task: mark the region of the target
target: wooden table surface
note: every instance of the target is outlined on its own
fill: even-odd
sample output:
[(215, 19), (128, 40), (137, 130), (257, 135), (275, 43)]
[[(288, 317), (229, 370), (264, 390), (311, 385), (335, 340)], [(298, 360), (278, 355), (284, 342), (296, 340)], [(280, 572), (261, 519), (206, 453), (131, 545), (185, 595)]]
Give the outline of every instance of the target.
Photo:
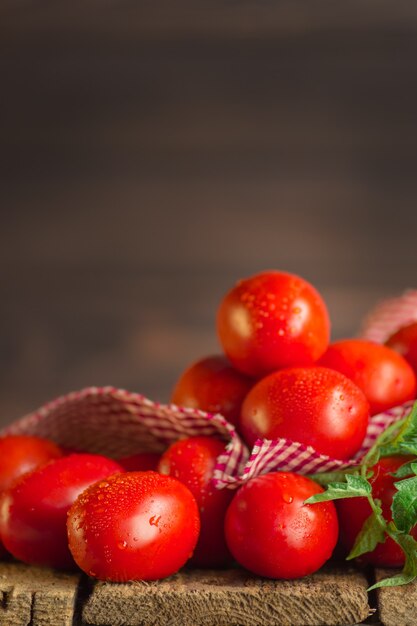
[[(55, 571), (11, 562), (0, 564), (0, 626), (168, 626), (207, 626), (232, 625), (251, 626), (257, 625), (292, 626), (352, 626), (364, 623), (375, 626), (414, 626), (417, 600), (417, 585), (382, 590), (368, 596), (366, 590), (369, 583), (365, 574), (351, 567), (327, 566), (317, 573), (295, 581), (276, 581), (258, 578), (243, 570), (235, 569), (224, 571), (185, 570), (165, 580), (153, 582), (132, 582), (120, 584), (94, 581), (83, 575)], [(376, 577), (386, 576), (386, 572), (378, 571)]]

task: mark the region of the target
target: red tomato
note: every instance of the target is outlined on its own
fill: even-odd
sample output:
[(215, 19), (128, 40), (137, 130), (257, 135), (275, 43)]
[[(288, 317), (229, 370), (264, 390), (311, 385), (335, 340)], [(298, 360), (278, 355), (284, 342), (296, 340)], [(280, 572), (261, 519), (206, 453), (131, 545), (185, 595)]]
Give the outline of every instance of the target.
[(352, 339), (332, 343), (321, 359), (319, 364), (338, 371), (348, 377), (363, 391), (369, 402), (371, 416), (415, 398), (417, 388), (416, 377), (411, 367), (404, 358), (388, 347), (366, 340)]
[(369, 411), (367, 400), (361, 390), (347, 378), (338, 372), (322, 367), (313, 366), (308, 368), (291, 368), (280, 370), (259, 381), (249, 393), (243, 404), (240, 427), (247, 444), (252, 446), (258, 438), (274, 439), (286, 438), (314, 447), (316, 451), (339, 459), (351, 458), (359, 449), (365, 436), (368, 423)]
[(298, 276), (277, 271), (267, 271), (240, 281), (224, 298), (220, 305), (217, 318), (217, 326), (219, 338), (226, 355), (237, 369), (251, 376), (260, 377), (280, 368), (295, 365), (310, 365), (322, 355), (328, 346), (330, 327), (327, 309), (321, 297), (313, 286)]
[(7, 558), (8, 556), (8, 554), (1, 541), (0, 539), (0, 560), (3, 560)]
[(99, 579), (120, 582), (131, 580), (154, 580), (168, 576), (178, 571), (190, 557), (197, 542), (200, 524), (197, 505), (190, 491), (176, 479), (151, 472), (132, 472), (114, 476), (91, 487), (78, 498), (70, 510), (68, 518), (68, 529), (69, 545), (75, 561), (84, 572)]
[(123, 469), (116, 462), (103, 456), (87, 454), (74, 454), (51, 462), (29, 474), (25, 475), (9, 489), (4, 492), (0, 504), (0, 534), (7, 550), (17, 559), (32, 564), (66, 568), (75, 566), (69, 551), (66, 530), (67, 513), (71, 505), (80, 493), (93, 483)]
[(225, 451), (225, 444), (217, 439), (206, 437), (192, 437), (175, 442), (164, 454), (159, 465), (159, 472), (175, 477), (188, 487), (195, 498), (199, 508), (201, 523), (200, 537), (191, 562), (198, 567), (217, 567), (224, 566), (231, 559), (224, 537), (224, 520), (227, 508), (233, 496), (232, 492), (226, 489), (216, 489), (211, 481), (217, 457)]
[(312, 495), (322, 492), (322, 488), (309, 478), (297, 474), (277, 472), (263, 475), (249, 481), (236, 494), (226, 514), (225, 529), (226, 539), (231, 552), (239, 564), (258, 575), (273, 578), (293, 579), (315, 572), (329, 559), (337, 542), (338, 532), (337, 514), (333, 502), (327, 502), (307, 505), (303, 502)]
[[(384, 518), (388, 521), (392, 521), (391, 503), (396, 492), (395, 485), (396, 479), (390, 474), (413, 457), (399, 456), (382, 458), (373, 468), (374, 474), (370, 480), (373, 496), (381, 500)], [(339, 515), (340, 533), (342, 544), (350, 551), (354, 544), (357, 536), (366, 520), (370, 515), (372, 511), (366, 498), (350, 498), (348, 499), (338, 500), (336, 504)], [(402, 566), (405, 560), (404, 553), (397, 543), (388, 537), (384, 543), (379, 545), (371, 552), (361, 556), (360, 560), (379, 566), (396, 567)], [(411, 533), (417, 540), (417, 527), (414, 527)]]
[(172, 402), (180, 406), (195, 408), (211, 413), (220, 413), (231, 423), (236, 426), (243, 400), (254, 383), (254, 381), (233, 368), (226, 358), (222, 356), (210, 356), (194, 363), (182, 374), (175, 387), (171, 398)]
[(142, 452), (136, 454), (118, 459), (118, 463), (127, 471), (147, 471), (149, 470), (156, 471), (162, 454), (150, 452)]
[(402, 355), (411, 366), (417, 375), (417, 321), (402, 328), (395, 333), (387, 340), (386, 345)]
[(62, 451), (56, 444), (49, 440), (33, 436), (12, 435), (0, 437), (0, 491), (3, 491), (13, 483), (15, 479), (26, 473), (35, 469), (53, 459), (59, 458), (63, 455)]

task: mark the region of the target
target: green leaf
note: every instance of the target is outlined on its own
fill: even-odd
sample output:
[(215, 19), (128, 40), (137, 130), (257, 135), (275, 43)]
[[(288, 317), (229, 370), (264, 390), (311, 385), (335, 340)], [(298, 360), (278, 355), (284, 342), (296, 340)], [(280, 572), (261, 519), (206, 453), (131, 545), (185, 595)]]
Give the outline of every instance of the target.
[(412, 460), (403, 464), (402, 466), (398, 468), (399, 469), (391, 474), (396, 478), (407, 478), (413, 475), (413, 474), (417, 475), (417, 464), (416, 460)]
[(395, 436), (391, 440), (387, 442), (387, 447), (384, 451), (384, 456), (387, 452), (390, 454), (412, 454), (417, 456), (417, 401), (413, 406), (410, 412), (404, 419), (396, 423), (401, 425)]
[(384, 579), (370, 587), (368, 591), (378, 588), (396, 586), (407, 584), (413, 581), (417, 576), (417, 543), (412, 536), (398, 533), (398, 535), (395, 539), (399, 544), (403, 550), (406, 556), (405, 564), (401, 573), (397, 575)]
[(343, 482), (330, 483), (326, 491), (312, 496), (305, 501), (306, 504), (310, 504), (332, 500), (339, 499), (357, 497), (368, 497), (371, 493), (371, 486), (369, 482), (360, 476), (345, 474), (346, 482), (342, 483)]
[(402, 480), (395, 483), (395, 487), (397, 491), (394, 496), (391, 508), (393, 516), (393, 520), (398, 530), (408, 534), (417, 521), (417, 476), (416, 476)]
[(378, 446), (378, 440), (370, 450), (369, 450), (367, 454), (363, 460), (363, 464), (364, 464), (369, 467), (373, 466), (374, 465), (378, 462), (381, 455), (381, 450)]
[(351, 472), (358, 473), (358, 467), (354, 468), (349, 468), (342, 470), (338, 470), (331, 472), (313, 474), (309, 475), (309, 479), (310, 478), (322, 486), (327, 486), (331, 483), (340, 482), (346, 482), (346, 475)]
[(385, 530), (386, 530), (386, 523), (383, 517), (380, 503), (375, 500), (376, 508), (364, 523), (360, 532), (357, 536), (353, 547), (346, 560), (350, 560), (359, 556), (365, 553), (373, 551), (379, 543), (384, 543), (387, 537)]

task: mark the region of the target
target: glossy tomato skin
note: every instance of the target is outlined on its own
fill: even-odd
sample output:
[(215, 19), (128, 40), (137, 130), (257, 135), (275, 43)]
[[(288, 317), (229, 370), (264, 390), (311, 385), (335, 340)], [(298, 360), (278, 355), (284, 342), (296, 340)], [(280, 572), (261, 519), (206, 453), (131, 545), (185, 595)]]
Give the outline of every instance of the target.
[(192, 564), (198, 567), (223, 567), (232, 559), (224, 538), (224, 520), (227, 509), (234, 493), (226, 489), (216, 489), (212, 481), (212, 477), (217, 457), (225, 451), (225, 444), (217, 439), (209, 437), (192, 437), (175, 442), (164, 454), (159, 465), (159, 471), (163, 474), (173, 476), (187, 486), (195, 498), (199, 509), (201, 524), (200, 536), (192, 558)]
[(16, 558), (27, 563), (62, 568), (73, 568), (74, 563), (68, 548), (66, 525), (67, 512), (78, 495), (93, 483), (122, 469), (115, 461), (98, 455), (86, 454), (74, 454), (51, 462), (37, 470), (24, 476), (9, 489), (4, 492), (0, 504), (0, 534), (7, 550)]
[(195, 408), (211, 413), (220, 413), (231, 423), (236, 426), (244, 398), (254, 384), (253, 380), (235, 369), (224, 356), (218, 355), (204, 358), (192, 364), (180, 377), (172, 393), (171, 401), (180, 406)]
[(33, 436), (15, 435), (9, 435), (0, 438), (0, 492), (8, 488), (17, 478), (26, 473), (31, 471), (52, 460), (63, 456), (63, 452), (56, 444), (49, 440)]
[(125, 471), (156, 471), (161, 457), (161, 453), (147, 452), (141, 452), (136, 454), (121, 458), (116, 461), (123, 467)]
[(403, 357), (388, 347), (371, 341), (358, 339), (349, 339), (332, 343), (326, 352), (320, 360), (321, 365), (337, 370), (352, 380), (363, 391), (369, 402), (371, 416), (401, 404), (416, 397), (417, 386), (416, 377), (411, 367)]
[[(371, 480), (373, 497), (381, 500), (383, 515), (388, 522), (392, 520), (391, 506), (393, 497), (396, 493), (395, 484), (396, 480), (391, 474), (406, 462), (412, 459), (412, 457), (402, 456), (393, 456), (381, 459), (373, 468), (374, 474)], [(366, 498), (350, 498), (337, 501), (336, 505), (339, 517), (341, 542), (349, 552), (354, 544), (357, 536), (366, 520), (370, 516), (372, 511)], [(374, 550), (360, 557), (361, 561), (378, 566), (391, 567), (401, 567), (404, 563), (405, 559), (403, 551), (389, 536), (383, 544), (378, 544)], [(414, 527), (411, 533), (417, 540), (417, 527)]]
[(99, 579), (120, 582), (131, 580), (154, 580), (168, 576), (178, 571), (190, 557), (197, 542), (200, 525), (197, 505), (190, 491), (176, 479), (153, 472), (129, 472), (124, 474), (113, 476), (92, 486), (79, 497), (71, 508), (68, 517), (68, 531), (69, 545), (75, 561), (84, 572)]
[(263, 475), (249, 481), (237, 492), (226, 514), (225, 528), (226, 538), (231, 552), (239, 564), (255, 574), (272, 578), (294, 579), (317, 571), (330, 557), (338, 539), (338, 520), (333, 502), (326, 502), (305, 506), (304, 501), (312, 495), (322, 492), (322, 488), (309, 478), (291, 473), (277, 472)]
[(417, 321), (401, 328), (387, 340), (386, 345), (403, 356), (413, 369), (417, 376)]
[(310, 283), (295, 275), (277, 271), (266, 271), (241, 281), (222, 299), (217, 317), (217, 328), (220, 341), (226, 355), (237, 369), (250, 376), (261, 377), (280, 368), (298, 365), (310, 365), (320, 358), (328, 346), (330, 327), (327, 309), (320, 295)]
[(240, 429), (248, 445), (252, 446), (258, 438), (274, 439), (287, 438), (314, 447), (316, 451), (339, 459), (350, 458), (358, 451), (363, 441), (368, 424), (369, 412), (368, 403), (362, 391), (347, 378), (338, 372), (323, 367), (313, 366), (305, 368), (287, 368), (274, 373), (258, 382), (249, 393), (242, 406)]

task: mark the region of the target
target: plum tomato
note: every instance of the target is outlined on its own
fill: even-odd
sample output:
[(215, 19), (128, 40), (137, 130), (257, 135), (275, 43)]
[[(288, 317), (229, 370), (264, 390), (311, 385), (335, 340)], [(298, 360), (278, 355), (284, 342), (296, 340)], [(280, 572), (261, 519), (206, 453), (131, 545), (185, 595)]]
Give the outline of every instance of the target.
[[(407, 461), (412, 460), (413, 457), (401, 456), (384, 457), (372, 468), (374, 473), (370, 480), (372, 488), (373, 497), (380, 500), (384, 517), (387, 521), (392, 521), (391, 503), (396, 492), (395, 485), (396, 480), (391, 474)], [(339, 515), (340, 533), (341, 542), (348, 551), (354, 546), (355, 540), (367, 518), (371, 515), (372, 511), (367, 498), (355, 498), (341, 499), (336, 502), (336, 507)], [(403, 552), (399, 545), (388, 536), (384, 543), (380, 544), (372, 551), (361, 556), (360, 561), (383, 567), (400, 567), (404, 565), (405, 557)], [(410, 531), (414, 538), (417, 539), (417, 525)]]
[(83, 571), (95, 578), (117, 582), (132, 580), (154, 580), (171, 575), (178, 571), (190, 557), (197, 542), (200, 525), (197, 503), (187, 487), (174, 478), (149, 471), (145, 472), (131, 472), (113, 476), (92, 486), (77, 499), (69, 511), (67, 526), (70, 549), (76, 562)]
[(127, 471), (147, 471), (149, 470), (156, 471), (161, 457), (161, 453), (147, 452), (141, 452), (133, 455), (121, 458), (116, 461)]
[(401, 404), (416, 397), (416, 377), (411, 367), (403, 357), (389, 347), (366, 340), (356, 339), (346, 339), (331, 344), (326, 352), (320, 360), (320, 365), (331, 368), (343, 374), (352, 380), (363, 392), (367, 398), (370, 405), (370, 414), (374, 415)]
[(56, 444), (49, 440), (33, 436), (17, 435), (9, 435), (0, 438), (0, 492), (9, 487), (20, 476), (37, 468), (51, 460), (63, 456), (63, 452)]
[(53, 461), (32, 472), (23, 476), (7, 490), (3, 494), (0, 501), (0, 535), (6, 548), (15, 558), (30, 564), (43, 565), (61, 568), (70, 568), (75, 566), (68, 547), (66, 524), (67, 512), (78, 495), (93, 483), (114, 473), (123, 471), (121, 466), (114, 461), (103, 456), (90, 454), (74, 454)]
[(159, 471), (163, 474), (169, 475), (176, 478), (188, 487), (195, 498), (199, 508), (201, 523), (200, 537), (193, 555), (191, 563), (198, 567), (220, 567), (226, 565), (231, 559), (224, 537), (224, 520), (227, 508), (234, 494), (226, 489), (216, 489), (211, 481), (217, 457), (225, 451), (225, 444), (217, 439), (202, 436), (184, 439), (176, 442), (163, 454), (159, 466)]
[(192, 364), (180, 377), (172, 393), (171, 401), (180, 406), (195, 408), (211, 413), (220, 413), (231, 423), (236, 426), (243, 400), (254, 383), (253, 380), (235, 369), (224, 356), (219, 355), (204, 358)]
[(324, 490), (310, 478), (292, 473), (277, 472), (263, 475), (253, 479), (241, 487), (234, 497), (226, 514), (225, 527), (226, 539), (230, 550), (238, 563), (255, 574), (272, 578), (294, 579), (315, 572), (330, 558), (338, 538), (338, 523), (336, 511), (333, 501), (314, 504), (303, 504), (307, 498)]
[(313, 366), (305, 368), (287, 368), (271, 374), (257, 383), (248, 394), (242, 406), (240, 429), (248, 445), (252, 446), (258, 438), (274, 439), (285, 438), (312, 446), (318, 452), (339, 459), (351, 458), (359, 449), (365, 436), (369, 417), (369, 406), (364, 394), (352, 381), (338, 372), (324, 367)]
[(411, 366), (417, 376), (417, 321), (401, 328), (386, 341), (386, 345), (402, 355)]
[(326, 306), (320, 295), (312, 285), (298, 276), (278, 271), (266, 271), (240, 281), (222, 300), (217, 314), (217, 328), (220, 341), (226, 355), (237, 369), (250, 376), (261, 377), (282, 367), (312, 365), (325, 351), (329, 342), (330, 324)]

